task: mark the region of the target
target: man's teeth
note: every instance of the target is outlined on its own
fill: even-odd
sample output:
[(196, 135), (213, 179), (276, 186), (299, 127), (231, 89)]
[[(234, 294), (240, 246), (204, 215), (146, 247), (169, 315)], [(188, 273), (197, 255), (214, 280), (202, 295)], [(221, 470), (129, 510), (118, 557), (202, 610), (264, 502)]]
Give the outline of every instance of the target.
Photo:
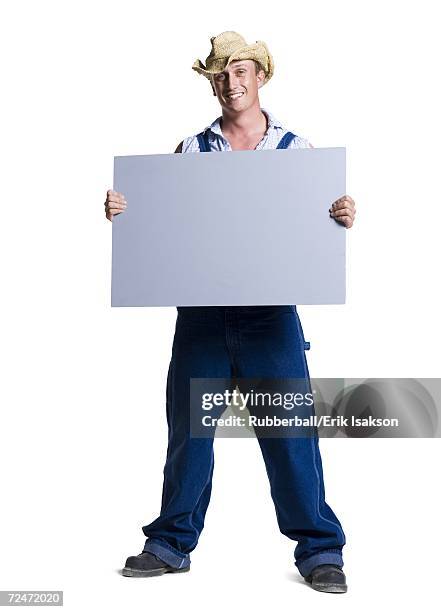
[(230, 99), (235, 99), (241, 97), (243, 94), (243, 92), (239, 93), (226, 96)]

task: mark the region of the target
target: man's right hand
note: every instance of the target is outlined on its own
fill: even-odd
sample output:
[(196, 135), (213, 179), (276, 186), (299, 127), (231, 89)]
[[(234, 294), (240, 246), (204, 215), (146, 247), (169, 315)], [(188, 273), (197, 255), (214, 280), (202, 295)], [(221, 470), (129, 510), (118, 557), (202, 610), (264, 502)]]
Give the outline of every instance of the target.
[(113, 216), (119, 214), (125, 210), (127, 206), (127, 202), (123, 194), (112, 190), (108, 190), (106, 199), (104, 203), (105, 209), (106, 218), (111, 221), (113, 220)]
[[(106, 218), (111, 221), (113, 220), (113, 216), (119, 214), (125, 210), (127, 206), (126, 200), (123, 194), (116, 192), (112, 190), (108, 190), (106, 200), (104, 204), (105, 208)], [(176, 147), (175, 153), (182, 153), (183, 141)]]

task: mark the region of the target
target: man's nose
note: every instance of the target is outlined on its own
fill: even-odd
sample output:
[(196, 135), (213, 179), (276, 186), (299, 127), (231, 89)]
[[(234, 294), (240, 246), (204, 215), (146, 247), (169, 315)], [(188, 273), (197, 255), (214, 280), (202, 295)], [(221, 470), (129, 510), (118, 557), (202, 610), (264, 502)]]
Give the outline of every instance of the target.
[(239, 81), (239, 77), (233, 74), (229, 74), (227, 78), (228, 79), (228, 83), (227, 84), (230, 90), (234, 90), (237, 85)]

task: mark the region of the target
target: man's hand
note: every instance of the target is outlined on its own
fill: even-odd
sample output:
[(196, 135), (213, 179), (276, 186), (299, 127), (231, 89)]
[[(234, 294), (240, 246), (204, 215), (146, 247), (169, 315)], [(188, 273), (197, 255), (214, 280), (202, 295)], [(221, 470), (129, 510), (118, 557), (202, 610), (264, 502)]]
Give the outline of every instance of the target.
[[(113, 216), (119, 214), (124, 211), (127, 207), (127, 202), (124, 195), (118, 192), (112, 190), (108, 190), (106, 195), (106, 199), (104, 203), (105, 209), (106, 218), (111, 221), (113, 220)], [(181, 153), (183, 145), (183, 141), (178, 144), (175, 153)]]
[(348, 229), (352, 227), (356, 213), (355, 204), (354, 200), (348, 195), (344, 195), (333, 203), (331, 208), (329, 209), (330, 215), (336, 221), (344, 225)]
[(126, 200), (123, 194), (116, 192), (112, 190), (108, 190), (106, 199), (104, 203), (105, 209), (106, 218), (111, 221), (113, 220), (113, 216), (119, 214), (125, 210), (127, 206)]

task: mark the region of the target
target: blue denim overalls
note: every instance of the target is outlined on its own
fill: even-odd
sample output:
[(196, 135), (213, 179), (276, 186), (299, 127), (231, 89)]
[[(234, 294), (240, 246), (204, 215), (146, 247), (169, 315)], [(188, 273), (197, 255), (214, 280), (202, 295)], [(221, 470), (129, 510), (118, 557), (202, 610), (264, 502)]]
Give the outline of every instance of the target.
[[(166, 406), (169, 432), (160, 517), (142, 528), (147, 539), (144, 548), (173, 567), (182, 568), (190, 564), (190, 553), (197, 545), (210, 499), (214, 464), (213, 438), (195, 438), (190, 436), (190, 378), (286, 378), (309, 379), (305, 351), (310, 345), (305, 341), (296, 306), (265, 306), (179, 307), (168, 375)], [(308, 576), (314, 567), (321, 564), (334, 564), (343, 567), (342, 549), (345, 544), (345, 536), (339, 521), (326, 501), (318, 437), (257, 437), (265, 463), (280, 532), (298, 543), (294, 551), (295, 563), (302, 576)], [(198, 135), (201, 153), (211, 149), (205, 132)], [(288, 131), (276, 148), (286, 148), (295, 136)]]

